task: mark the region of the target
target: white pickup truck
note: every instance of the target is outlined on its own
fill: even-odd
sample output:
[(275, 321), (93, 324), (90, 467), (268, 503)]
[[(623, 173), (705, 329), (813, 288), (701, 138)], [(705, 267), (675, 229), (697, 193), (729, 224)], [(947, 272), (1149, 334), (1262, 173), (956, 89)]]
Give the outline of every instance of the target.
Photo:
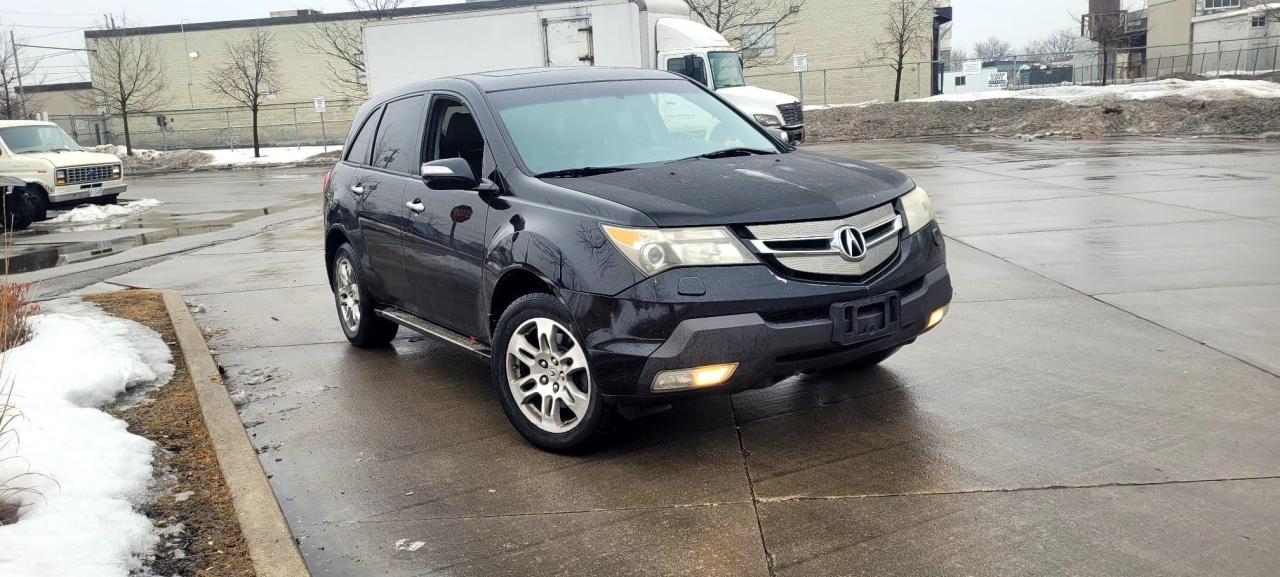
[(79, 145), (56, 124), (49, 122), (25, 120), (0, 121), (0, 175), (15, 177), (26, 183), (25, 192), (30, 204), (30, 221), (46, 220), (48, 208), (58, 205), (76, 203), (113, 204), (127, 188), (120, 159), (111, 154), (88, 152)]

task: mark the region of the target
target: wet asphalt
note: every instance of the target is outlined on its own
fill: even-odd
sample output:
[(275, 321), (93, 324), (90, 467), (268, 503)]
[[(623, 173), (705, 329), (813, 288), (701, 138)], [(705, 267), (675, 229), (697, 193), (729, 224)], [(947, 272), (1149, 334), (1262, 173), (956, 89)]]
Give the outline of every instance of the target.
[[(190, 199), (189, 214), (199, 223), (276, 207), (208, 235), (174, 238), (89, 262), (31, 273), (42, 295), (130, 286), (176, 288), (194, 308), (235, 394), (246, 399), (241, 415), (314, 575), (596, 575), (791, 576), (880, 575), (1275, 575), (1280, 573), (1280, 184), (1280, 143), (1202, 140), (1021, 141), (976, 138), (821, 145), (809, 149), (882, 163), (904, 170), (930, 191), (946, 234), (956, 297), (947, 321), (878, 368), (856, 373), (798, 376), (769, 389), (692, 402), (623, 426), (609, 448), (576, 458), (543, 453), (525, 444), (506, 421), (489, 383), (488, 364), (467, 352), (405, 333), (386, 351), (357, 350), (344, 343), (325, 281), (317, 194), (319, 173), (213, 173), (135, 180), (133, 190)], [(176, 200), (153, 217), (185, 218)]]

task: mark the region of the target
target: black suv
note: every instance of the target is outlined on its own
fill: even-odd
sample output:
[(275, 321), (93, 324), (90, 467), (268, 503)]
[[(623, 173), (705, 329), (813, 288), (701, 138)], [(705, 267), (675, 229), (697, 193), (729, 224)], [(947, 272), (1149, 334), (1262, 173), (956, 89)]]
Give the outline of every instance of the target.
[(941, 321), (952, 295), (943, 240), (926, 193), (897, 171), (865, 163), (795, 151), (705, 88), (672, 73), (634, 69), (585, 68), (521, 70), (467, 75), (413, 84), (370, 101), (358, 111), (342, 159), (325, 179), (325, 255), (343, 331), (358, 346), (386, 345), (402, 325), (491, 357), (492, 376), (505, 411), (518, 431), (536, 446), (559, 451), (583, 445), (616, 413), (705, 393), (724, 393), (769, 385), (801, 371), (877, 364)]

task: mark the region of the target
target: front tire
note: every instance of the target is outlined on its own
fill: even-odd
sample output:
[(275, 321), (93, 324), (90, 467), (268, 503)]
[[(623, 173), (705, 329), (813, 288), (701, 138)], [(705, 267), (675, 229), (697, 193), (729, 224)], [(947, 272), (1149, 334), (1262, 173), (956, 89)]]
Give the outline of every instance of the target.
[(337, 251), (333, 261), (331, 273), (333, 291), (340, 324), (347, 339), (356, 347), (369, 348), (385, 346), (393, 340), (399, 329), (399, 325), (377, 315), (374, 305), (375, 301), (366, 289), (358, 266), (354, 251), (349, 244), (343, 244)]
[(496, 327), (492, 361), (492, 375), (504, 411), (517, 431), (533, 445), (549, 451), (568, 452), (587, 448), (600, 438), (612, 412), (605, 404), (592, 374), (588, 355), (567, 308), (554, 296), (541, 292), (520, 297), (504, 311)]
[(31, 208), (30, 211), (32, 222), (40, 222), (48, 219), (48, 211), (50, 203), (46, 192), (35, 185), (30, 185), (27, 190), (26, 195)]

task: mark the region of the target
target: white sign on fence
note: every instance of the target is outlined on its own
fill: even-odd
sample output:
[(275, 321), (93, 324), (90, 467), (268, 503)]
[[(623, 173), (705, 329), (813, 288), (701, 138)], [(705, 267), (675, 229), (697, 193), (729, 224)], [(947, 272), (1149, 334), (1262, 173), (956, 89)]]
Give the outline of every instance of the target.
[(326, 101), (324, 96), (318, 96), (313, 99), (313, 103), (315, 112), (320, 113), (324, 113), (326, 110)]
[(980, 60), (967, 60), (963, 62), (962, 71), (964, 75), (973, 75), (981, 72), (983, 62)]
[(992, 89), (1003, 89), (1007, 88), (1008, 80), (1008, 72), (994, 72), (989, 75), (987, 88)]
[(793, 71), (798, 72), (804, 72), (808, 70), (808, 53), (797, 53), (793, 55)]

